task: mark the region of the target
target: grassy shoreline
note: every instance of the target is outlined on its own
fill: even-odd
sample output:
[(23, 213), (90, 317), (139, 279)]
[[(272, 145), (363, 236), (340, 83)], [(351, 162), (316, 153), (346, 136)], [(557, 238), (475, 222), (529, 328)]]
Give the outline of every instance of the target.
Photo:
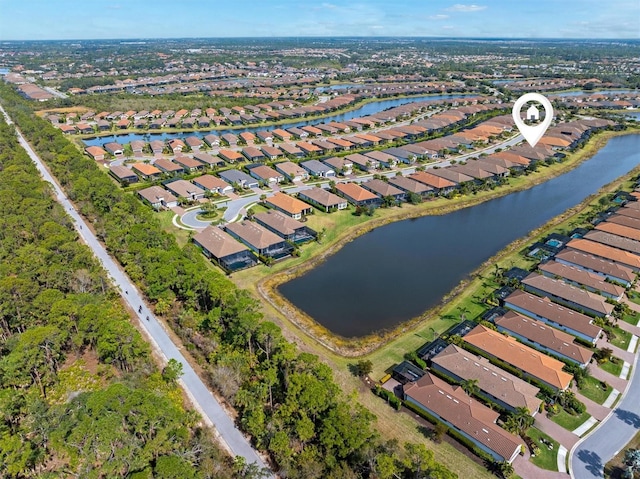
[(440, 333), (458, 319), (445, 316), (443, 308), (456, 301), (479, 273), (529, 240), (535, 232), (522, 239), (517, 240), (469, 275), (469, 279), (460, 283), (445, 297), (442, 304), (402, 323), (392, 330), (359, 338), (342, 338), (332, 333), (293, 305), (277, 292), (277, 287), (316, 266), (341, 248), (344, 244), (373, 229), (395, 221), (428, 215), (448, 213), (455, 210), (472, 206), (491, 199), (529, 188), (568, 171), (592, 156), (615, 135), (639, 133), (626, 131), (621, 132), (604, 132), (598, 135), (581, 150), (573, 154), (562, 163), (555, 164), (529, 176), (517, 178), (518, 182), (476, 195), (458, 198), (453, 200), (439, 199), (415, 206), (407, 205), (402, 208), (379, 210), (383, 216), (367, 221), (355, 222), (343, 231), (333, 232), (333, 236), (320, 247), (315, 247), (312, 254), (305, 254), (295, 261), (274, 270), (264, 267), (260, 270), (242, 274), (235, 281), (239, 286), (254, 290), (283, 317), (285, 322), (300, 330), (331, 352), (344, 357), (355, 357), (370, 354), (389, 343), (395, 343), (400, 335), (415, 333), (414, 328), (420, 328), (424, 342), (430, 327)]

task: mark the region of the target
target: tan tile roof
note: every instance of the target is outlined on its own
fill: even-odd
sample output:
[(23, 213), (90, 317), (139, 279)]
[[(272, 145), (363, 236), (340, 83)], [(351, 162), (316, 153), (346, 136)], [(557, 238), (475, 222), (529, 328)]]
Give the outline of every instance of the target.
[(178, 200), (173, 194), (159, 186), (155, 185), (138, 191), (138, 194), (148, 201), (153, 204), (158, 203), (161, 198), (167, 203), (174, 202)]
[(603, 315), (611, 314), (615, 306), (607, 302), (604, 297), (576, 287), (559, 280), (535, 273), (532, 273), (522, 280), (522, 284), (535, 288), (549, 295), (568, 301), (597, 312)]
[(476, 379), (481, 390), (514, 408), (525, 407), (534, 415), (537, 411), (542, 401), (535, 396), (540, 390), (527, 382), (503, 370), (492, 364), (485, 358), (473, 354), (455, 345), (451, 344), (431, 359), (433, 363), (465, 380)]
[(630, 282), (635, 279), (635, 275), (632, 269), (614, 262), (576, 250), (569, 249), (565, 249), (555, 255), (556, 260), (562, 260), (594, 271)]
[(375, 193), (384, 197), (387, 196), (405, 195), (404, 191), (384, 181), (377, 179), (373, 179), (363, 183), (362, 184), (363, 187), (370, 190)]
[(455, 183), (444, 178), (425, 172), (416, 172), (408, 176), (412, 179), (431, 187), (440, 189), (445, 188), (454, 187)]
[(552, 302), (547, 298), (542, 298), (520, 290), (517, 290), (505, 299), (505, 302), (512, 304), (517, 307), (543, 318), (585, 335), (590, 338), (597, 338), (601, 332), (601, 328), (593, 324), (593, 318), (583, 314), (564, 307)]
[(482, 325), (478, 325), (471, 331), (465, 335), (463, 340), (483, 351), (506, 362), (528, 374), (558, 389), (564, 390), (569, 386), (573, 376), (562, 370), (564, 363), (518, 342), (513, 338), (492, 330)]
[(209, 226), (204, 230), (196, 234), (193, 238), (196, 241), (204, 248), (210, 252), (215, 258), (222, 258), (239, 252), (248, 250), (248, 248), (244, 245), (219, 228), (214, 226)]
[(254, 216), (255, 220), (278, 231), (281, 235), (292, 235), (297, 230), (304, 227), (304, 224), (276, 210), (270, 210), (265, 212), (259, 213)]
[(341, 192), (355, 201), (364, 201), (378, 198), (376, 195), (357, 185), (353, 183), (339, 183), (336, 185), (336, 189)]
[(209, 190), (214, 190), (221, 189), (231, 186), (223, 180), (210, 174), (205, 174), (191, 181), (197, 181), (197, 183), (201, 185), (205, 188)]
[(496, 326), (517, 334), (553, 351), (559, 354), (572, 359), (581, 364), (587, 364), (590, 360), (593, 354), (590, 350), (580, 346), (574, 343), (574, 337), (562, 331), (556, 329), (540, 321), (523, 316), (514, 311), (510, 311), (495, 320)]
[(599, 230), (593, 230), (584, 235), (584, 239), (597, 242), (636, 254), (640, 254), (640, 242), (629, 238)]
[(132, 165), (132, 169), (136, 170), (143, 174), (144, 175), (149, 175), (160, 174), (161, 172), (160, 170), (152, 165), (144, 163), (134, 163), (136, 164)]
[(337, 205), (346, 203), (346, 200), (324, 189), (318, 187), (314, 187), (300, 192), (299, 194), (301, 194), (318, 203), (326, 207), (336, 207)]
[(575, 249), (611, 260), (636, 269), (640, 269), (640, 256), (609, 246), (599, 243), (583, 239), (572, 239), (567, 245), (567, 247)]
[(605, 281), (605, 277), (595, 273), (591, 273), (583, 269), (567, 265), (553, 261), (550, 261), (539, 265), (539, 269), (551, 275), (560, 277), (579, 284), (584, 285), (593, 289), (604, 292), (616, 297), (622, 296), (626, 288)]
[(296, 214), (301, 214), (305, 211), (310, 209), (309, 205), (305, 203), (298, 199), (288, 195), (281, 192), (277, 192), (272, 196), (267, 198), (266, 202), (272, 205), (293, 215)]
[(427, 372), (422, 378), (403, 387), (405, 394), (413, 399), (448, 422), (502, 457), (508, 460), (519, 450), (523, 442), (520, 438), (509, 433), (494, 423), (500, 415), (465, 394), (460, 387), (454, 387)]
[(257, 249), (261, 250), (273, 245), (282, 243), (284, 240), (279, 236), (263, 227), (262, 226), (250, 221), (244, 221), (240, 222), (230, 223), (225, 226), (226, 230), (234, 233)]

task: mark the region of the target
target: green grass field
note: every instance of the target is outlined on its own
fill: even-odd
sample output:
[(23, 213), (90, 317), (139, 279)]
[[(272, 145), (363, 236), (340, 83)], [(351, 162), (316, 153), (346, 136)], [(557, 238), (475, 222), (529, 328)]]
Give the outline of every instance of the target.
[[(533, 427), (528, 429), (526, 434), (532, 439), (540, 449), (540, 452), (535, 457), (531, 457), (530, 461), (537, 466), (542, 469), (554, 471), (557, 471), (557, 456), (559, 447), (559, 443), (541, 431)], [(553, 445), (551, 449), (539, 440), (543, 439), (550, 442)]]
[(623, 365), (623, 361), (619, 358), (613, 358), (612, 357), (613, 361), (607, 361), (598, 365), (601, 369), (617, 377), (618, 377), (622, 370)]
[(561, 409), (559, 413), (551, 417), (551, 420), (557, 424), (570, 431), (574, 430), (584, 423), (591, 416), (588, 412), (578, 415), (572, 415)]
[(610, 343), (615, 346), (626, 351), (628, 347), (633, 335), (629, 332), (622, 329), (618, 327), (614, 327), (613, 330), (615, 337), (609, 341)]
[(610, 394), (613, 389), (609, 384), (606, 384), (606, 388), (602, 388), (602, 382), (594, 377), (589, 377), (585, 379), (584, 378), (582, 386), (579, 390), (581, 394), (599, 404), (602, 404), (608, 398)]

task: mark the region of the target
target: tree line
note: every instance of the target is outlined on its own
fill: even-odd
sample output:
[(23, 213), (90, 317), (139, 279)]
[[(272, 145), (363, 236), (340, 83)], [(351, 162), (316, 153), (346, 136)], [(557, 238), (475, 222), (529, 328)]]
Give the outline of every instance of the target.
[(457, 476), (434, 460), (433, 453), (423, 444), (401, 444), (381, 438), (374, 428), (375, 416), (350, 397), (346, 397), (333, 380), (331, 369), (314, 355), (297, 352), (295, 347), (284, 339), (278, 326), (262, 319), (259, 302), (246, 291), (239, 289), (222, 274), (208, 267), (200, 251), (192, 243), (180, 248), (173, 236), (163, 231), (152, 211), (133, 196), (120, 190), (106, 174), (67, 141), (60, 132), (31, 112), (25, 102), (7, 87), (0, 87), (0, 93), (6, 109), (61, 183), (84, 216), (92, 222), (97, 234), (154, 306), (156, 313), (163, 315), (202, 366), (207, 379), (238, 411), (238, 425), (251, 436), (256, 447), (269, 452), (280, 475), (289, 478), (432, 478), (449, 479)]

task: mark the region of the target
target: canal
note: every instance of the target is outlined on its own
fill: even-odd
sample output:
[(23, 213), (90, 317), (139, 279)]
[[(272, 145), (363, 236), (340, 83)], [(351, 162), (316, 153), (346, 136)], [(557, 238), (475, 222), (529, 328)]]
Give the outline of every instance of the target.
[(335, 334), (348, 338), (364, 336), (379, 330), (390, 329), (440, 303), (443, 297), (484, 262), (517, 238), (522, 237), (560, 213), (577, 204), (606, 184), (627, 173), (640, 162), (640, 134), (614, 137), (598, 153), (569, 172), (534, 187), (441, 216), (429, 216), (392, 223), (373, 230), (344, 245), (338, 252), (302, 276), (280, 286), (279, 290), (288, 300)]
[(281, 125), (277, 127), (260, 126), (223, 130), (171, 133), (164, 132), (139, 134), (135, 133), (97, 137), (83, 140), (85, 146), (100, 146), (110, 142), (117, 142), (121, 144), (126, 144), (136, 140), (148, 141), (159, 140), (165, 141), (175, 138), (185, 138), (189, 136), (196, 136), (201, 138), (210, 133), (220, 135), (228, 133), (238, 134), (244, 132), (250, 132), (254, 133), (261, 130), (277, 128), (290, 128), (332, 122), (330, 121), (343, 122), (354, 118), (368, 116), (395, 107), (410, 103), (430, 100), (434, 101), (461, 98), (468, 96), (478, 96), (474, 94), (446, 94), (444, 95), (422, 95), (404, 98), (399, 98), (370, 102), (356, 109), (319, 119), (307, 120)]

